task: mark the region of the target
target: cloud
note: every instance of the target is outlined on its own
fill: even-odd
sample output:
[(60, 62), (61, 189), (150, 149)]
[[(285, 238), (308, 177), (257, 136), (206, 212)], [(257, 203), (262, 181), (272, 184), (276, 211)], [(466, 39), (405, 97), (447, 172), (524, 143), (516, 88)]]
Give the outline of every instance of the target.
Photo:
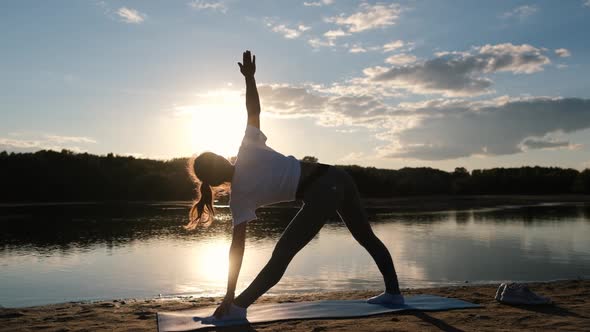
[(301, 31), (297, 29), (293, 29), (281, 24), (281, 25), (274, 26), (272, 29), (273, 32), (276, 32), (282, 34), (285, 38), (290, 39), (294, 39), (300, 36), (301, 35)]
[(393, 105), (386, 102), (378, 95), (370, 95), (355, 86), (341, 87), (327, 87), (319, 85), (296, 86), (275, 84), (261, 86), (259, 90), (264, 109), (273, 116), (288, 117), (307, 117), (316, 119), (316, 124), (327, 127), (364, 128), (374, 133), (384, 144), (377, 149), (380, 157), (391, 158), (407, 158), (423, 160), (440, 160), (481, 155), (506, 155), (540, 149), (575, 149), (581, 146), (560, 138), (565, 134), (590, 128), (590, 99), (536, 97), (520, 98), (500, 97), (493, 99), (473, 101), (458, 99), (437, 99)]
[(491, 99), (473, 100), (443, 98), (394, 104), (383, 96), (380, 91), (374, 91), (369, 87), (349, 83), (326, 86), (315, 84), (296, 85), (282, 84), (263, 84), (258, 87), (264, 111), (267, 116), (285, 118), (311, 118), (318, 125), (346, 131), (363, 129), (374, 135), (381, 143), (376, 150), (379, 157), (427, 160), (441, 160), (483, 155), (506, 155), (540, 149), (575, 149), (581, 146), (564, 139), (564, 135), (590, 128), (590, 99), (572, 98), (529, 97), (514, 98), (503, 96)]
[(350, 33), (341, 29), (337, 29), (335, 30), (330, 30), (324, 33), (324, 38), (314, 37), (310, 38), (308, 42), (313, 48), (327, 47), (347, 49), (351, 53), (363, 53), (377, 51), (389, 52), (398, 51), (408, 52), (413, 49), (413, 43), (400, 40), (393, 41), (382, 46), (378, 45), (368, 46), (364, 46), (359, 43), (349, 44), (351, 43), (336, 43), (337, 38), (353, 35)]
[(266, 18), (266, 26), (270, 28), (274, 32), (281, 34), (284, 38), (289, 39), (294, 39), (298, 38), (306, 31), (310, 30), (312, 28), (303, 24), (299, 24), (295, 27), (290, 27), (286, 24), (276, 24), (273, 19)]
[(364, 94), (335, 93), (337, 89), (329, 90), (319, 86), (294, 86), (286, 84), (275, 84), (273, 85), (261, 85), (258, 89), (265, 111), (275, 116), (288, 117), (309, 117), (317, 119), (319, 125), (332, 127), (341, 126), (351, 126), (372, 128), (376, 127), (382, 116), (392, 109), (377, 97)]
[(554, 51), (557, 56), (562, 57), (569, 57), (571, 56), (571, 52), (568, 50), (564, 48), (559, 48)]
[(218, 11), (224, 13), (226, 13), (228, 9), (224, 2), (220, 1), (212, 1), (198, 0), (194, 0), (188, 4), (190, 7), (196, 10), (207, 10)]
[(521, 142), (520, 146), (522, 150), (543, 149), (551, 149), (568, 147), (569, 148), (573, 148), (569, 141), (560, 141), (553, 138), (539, 138), (529, 137)]
[(334, 0), (319, 0), (321, 1), (311, 2), (304, 2), (303, 5), (309, 7), (318, 7), (323, 6), (330, 5), (334, 3)]
[(368, 51), (360, 45), (353, 45), (349, 50), (350, 53), (364, 53)]
[(319, 38), (311, 38), (309, 39), (308, 40), (308, 44), (313, 48), (328, 47), (332, 47), (336, 45), (332, 39), (324, 40), (323, 40)]
[(590, 7), (590, 0), (585, 0), (583, 4), (583, 6), (588, 7)]
[(309, 93), (307, 88), (302, 86), (280, 85), (259, 85), (258, 90), (259, 94), (265, 109), (269, 112), (279, 115), (294, 115), (299, 116), (309, 114), (316, 114), (324, 109), (327, 98)]
[(311, 29), (311, 27), (303, 25), (304, 24), (299, 24), (297, 28), (299, 29), (297, 30), (304, 32)]
[(537, 6), (535, 5), (524, 5), (515, 8), (509, 11), (502, 14), (501, 18), (507, 19), (516, 18), (522, 20), (523, 20), (529, 17), (534, 14), (539, 10)]
[(74, 143), (87, 143), (94, 144), (98, 142), (92, 138), (86, 137), (70, 136), (50, 135), (45, 135), (46, 140), (55, 143), (59, 144)]
[(11, 137), (0, 137), (0, 151), (4, 150), (22, 152), (31, 152), (45, 149), (59, 151), (63, 149), (66, 149), (77, 152), (81, 152), (86, 151), (78, 145), (96, 144), (97, 141), (89, 137), (68, 136), (52, 135), (48, 134), (44, 135), (35, 135), (26, 138), (22, 138), (23, 134), (12, 134)]
[(443, 52), (437, 53), (435, 58), (402, 67), (396, 66), (390, 68), (380, 67), (365, 68), (364, 72), (370, 81), (394, 88), (404, 89), (419, 94), (430, 94), (435, 93), (447, 96), (471, 96), (489, 93), (493, 82), (486, 75), (501, 72), (508, 72), (516, 74), (529, 74), (543, 70), (544, 66), (550, 63), (549, 58), (544, 54), (544, 50), (527, 44), (515, 45), (506, 42), (505, 44), (489, 45), (474, 48), (469, 52)]
[(334, 39), (340, 37), (347, 36), (351, 35), (351, 34), (344, 31), (341, 29), (337, 29), (339, 30), (330, 30), (325, 33), (324, 34), (325, 37), (330, 39)]
[(359, 7), (360, 11), (357, 12), (348, 16), (342, 14), (338, 16), (326, 18), (326, 22), (333, 23), (346, 27), (350, 33), (355, 33), (378, 28), (382, 28), (396, 24), (396, 22), (402, 10), (400, 6), (396, 4), (377, 4), (373, 5), (366, 3), (362, 3)]
[(431, 160), (451, 159), (479, 155), (499, 155), (512, 154), (534, 149), (557, 148), (573, 148), (577, 147), (566, 141), (556, 139), (554, 136), (590, 128), (590, 99), (537, 97), (528, 99), (491, 102), (454, 102), (444, 101), (425, 103), (405, 110), (423, 117), (413, 126), (399, 131), (389, 136), (393, 142), (381, 148), (381, 154), (386, 157)]
[(138, 24), (143, 23), (146, 18), (148, 16), (134, 9), (125, 7), (120, 7), (114, 14), (118, 15), (121, 21), (127, 23), (134, 24)]
[(351, 163), (357, 162), (361, 162), (364, 160), (366, 160), (367, 156), (365, 153), (361, 152), (351, 152), (338, 159), (338, 162)]
[(383, 51), (386, 52), (391, 52), (403, 47), (404, 47), (405, 44), (404, 41), (400, 40), (396, 40), (391, 42), (384, 44), (383, 47)]
[(404, 53), (398, 54), (397, 54), (390, 56), (384, 60), (386, 63), (394, 65), (404, 65), (416, 62), (418, 60), (417, 59), (414, 55)]

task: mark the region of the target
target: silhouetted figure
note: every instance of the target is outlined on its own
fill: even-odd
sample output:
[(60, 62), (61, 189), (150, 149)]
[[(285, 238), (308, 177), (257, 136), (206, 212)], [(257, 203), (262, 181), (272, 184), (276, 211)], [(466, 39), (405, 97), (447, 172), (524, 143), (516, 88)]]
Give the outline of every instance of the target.
[[(233, 220), (233, 234), (230, 248), (228, 284), (226, 296), (211, 319), (243, 319), (246, 315), (246, 308), (279, 281), (293, 258), (320, 230), (329, 216), (337, 213), (347, 226), (353, 236), (371, 255), (382, 273), (385, 284), (385, 292), (367, 301), (371, 303), (403, 303), (391, 255), (385, 246), (374, 234), (368, 221), (355, 184), (351, 176), (342, 169), (320, 163), (299, 161), (292, 156), (284, 156), (266, 145), (266, 137), (260, 129), (260, 103), (255, 80), (256, 61), (247, 50), (243, 55), (243, 63), (238, 63), (246, 82), (246, 104), (248, 119), (245, 134), (234, 165), (212, 152), (205, 152), (194, 159), (190, 168), (196, 181), (200, 184), (200, 198), (190, 211), (190, 222), (186, 227), (193, 228), (202, 223), (210, 223), (214, 212), (212, 203), (214, 198), (212, 187), (231, 184), (230, 208)], [(255, 209), (261, 206), (301, 198), (303, 205), (281, 236), (269, 261), (249, 286), (238, 297), (234, 296), (238, 276), (243, 259), (247, 222), (256, 219)]]

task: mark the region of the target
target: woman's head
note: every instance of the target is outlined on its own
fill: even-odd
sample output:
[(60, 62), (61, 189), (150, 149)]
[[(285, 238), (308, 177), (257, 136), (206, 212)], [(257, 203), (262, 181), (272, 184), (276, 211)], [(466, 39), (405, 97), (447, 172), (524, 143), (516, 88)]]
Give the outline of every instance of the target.
[(211, 152), (204, 152), (198, 156), (189, 160), (189, 165), (188, 170), (191, 177), (195, 183), (199, 188), (198, 192), (199, 194), (189, 213), (189, 224), (185, 227), (192, 230), (202, 223), (209, 225), (213, 219), (210, 217), (214, 215), (213, 203), (214, 197), (213, 187), (218, 187), (226, 183), (230, 183), (233, 175), (234, 167), (227, 159)]

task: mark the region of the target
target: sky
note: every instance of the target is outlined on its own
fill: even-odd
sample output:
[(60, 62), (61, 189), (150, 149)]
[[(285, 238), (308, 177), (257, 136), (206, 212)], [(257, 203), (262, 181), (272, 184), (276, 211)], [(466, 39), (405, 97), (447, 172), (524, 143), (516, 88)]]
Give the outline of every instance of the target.
[(353, 164), (385, 168), (432, 167), (452, 171), (456, 166), (471, 169), (533, 165), (590, 168), (590, 0), (544, 1), (433, 1), (260, 0), (256, 1), (214, 0), (153, 1), (146, 0), (12, 1), (0, 1), (0, 150), (23, 152), (47, 149), (165, 159), (188, 156), (208, 150), (230, 157), (236, 154), (246, 125), (244, 82), (237, 63), (245, 49), (257, 55), (257, 78), (262, 106), (261, 130), (268, 136), (267, 144), (279, 152), (299, 158), (310, 155), (328, 164)]

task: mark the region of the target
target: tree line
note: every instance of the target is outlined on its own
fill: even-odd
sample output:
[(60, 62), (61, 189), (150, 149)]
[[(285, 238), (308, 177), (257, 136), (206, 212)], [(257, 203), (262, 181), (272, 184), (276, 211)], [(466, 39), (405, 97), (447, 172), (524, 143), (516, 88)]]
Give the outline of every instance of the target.
[[(195, 187), (187, 173), (187, 158), (178, 158), (165, 161), (135, 158), (131, 156), (119, 156), (111, 154), (101, 156), (85, 153), (76, 153), (66, 150), (60, 151), (44, 150), (32, 153), (14, 153), (0, 152), (0, 202), (96, 201), (127, 201), (190, 200), (195, 197)], [(350, 165), (337, 165), (353, 176), (362, 196), (368, 198), (380, 198), (413, 195), (527, 194), (590, 194), (590, 169), (582, 170), (554, 167), (530, 167), (477, 169), (470, 172), (460, 166), (451, 172), (425, 167), (394, 170)], [(303, 159), (309, 162), (317, 162), (317, 158), (308, 156)]]

